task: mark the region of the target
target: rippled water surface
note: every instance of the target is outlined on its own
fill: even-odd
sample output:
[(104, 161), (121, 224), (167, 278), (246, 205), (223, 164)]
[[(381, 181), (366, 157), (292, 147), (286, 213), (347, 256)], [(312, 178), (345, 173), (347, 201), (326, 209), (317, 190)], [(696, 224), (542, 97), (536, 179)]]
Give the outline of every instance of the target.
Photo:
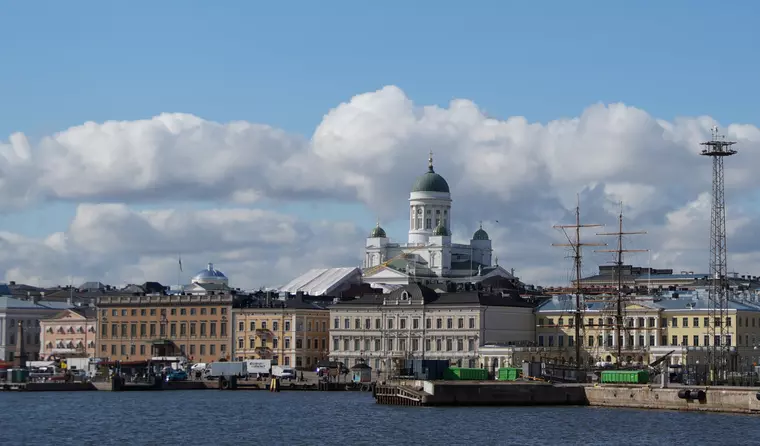
[(0, 445), (64, 444), (79, 445), (384, 445), (645, 445), (760, 445), (760, 418), (752, 416), (575, 407), (454, 408), (418, 408), (375, 405), (370, 393), (348, 392), (291, 392), (271, 393), (263, 391), (173, 391), (169, 392), (142, 392), (0, 393)]

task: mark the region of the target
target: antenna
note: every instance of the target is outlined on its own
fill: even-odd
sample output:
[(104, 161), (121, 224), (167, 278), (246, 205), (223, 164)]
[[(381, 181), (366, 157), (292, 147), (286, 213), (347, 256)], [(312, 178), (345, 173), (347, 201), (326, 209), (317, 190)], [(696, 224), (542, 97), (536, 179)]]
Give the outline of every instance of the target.
[[(583, 340), (581, 335), (582, 321), (582, 317), (581, 294), (583, 293), (582, 280), (582, 247), (587, 246), (606, 246), (606, 243), (581, 243), (581, 228), (599, 227), (604, 226), (599, 224), (581, 224), (580, 217), (580, 199), (578, 193), (575, 213), (576, 221), (574, 225), (555, 225), (554, 229), (561, 229), (569, 243), (561, 244), (552, 244), (552, 246), (568, 247), (572, 247), (574, 255), (575, 283), (575, 309), (574, 314), (575, 324), (575, 357), (576, 369), (580, 371), (581, 365), (581, 355), (580, 348)], [(566, 229), (575, 229), (575, 238), (571, 239)]]
[(623, 262), (623, 252), (648, 252), (648, 250), (642, 249), (623, 249), (623, 235), (636, 235), (647, 234), (643, 231), (627, 232), (623, 232), (623, 205), (621, 201), (620, 206), (618, 232), (596, 233), (600, 236), (617, 236), (617, 249), (613, 250), (596, 250), (596, 252), (613, 252), (617, 254), (616, 262), (617, 292), (615, 322), (614, 326), (615, 330), (615, 342), (617, 349), (616, 364), (619, 369), (621, 365), (622, 350), (623, 338), (622, 340), (621, 330), (623, 326), (623, 282), (622, 278)]
[(709, 265), (711, 280), (708, 295), (709, 303), (708, 310), (709, 318), (708, 331), (712, 348), (709, 350), (712, 380), (713, 385), (717, 384), (726, 371), (726, 350), (729, 346), (728, 340), (729, 334), (726, 324), (726, 318), (728, 314), (728, 288), (727, 271), (726, 222), (724, 187), (724, 172), (723, 161), (725, 157), (734, 155), (738, 152), (730, 147), (737, 142), (727, 140), (718, 133), (718, 127), (714, 126), (711, 131), (712, 140), (700, 143), (705, 146), (700, 155), (711, 157), (713, 162), (710, 246), (710, 261)]

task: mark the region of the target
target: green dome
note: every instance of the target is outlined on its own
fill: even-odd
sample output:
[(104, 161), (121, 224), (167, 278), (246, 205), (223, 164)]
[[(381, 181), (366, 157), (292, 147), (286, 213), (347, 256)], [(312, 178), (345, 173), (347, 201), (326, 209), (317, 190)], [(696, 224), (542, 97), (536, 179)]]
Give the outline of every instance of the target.
[(433, 236), (449, 236), (450, 234), (446, 227), (441, 223), (434, 229), (433, 234)]
[(369, 238), (387, 238), (386, 231), (385, 233), (384, 229), (380, 227), (378, 222), (378, 224), (371, 232), (369, 236)]
[(475, 240), (489, 240), (489, 236), (488, 236), (487, 232), (480, 228), (473, 235), (472, 239)]
[(428, 172), (417, 178), (412, 188), (412, 192), (439, 192), (450, 193), (449, 185), (445, 179), (434, 171), (433, 166), (432, 151), (429, 158), (429, 165)]

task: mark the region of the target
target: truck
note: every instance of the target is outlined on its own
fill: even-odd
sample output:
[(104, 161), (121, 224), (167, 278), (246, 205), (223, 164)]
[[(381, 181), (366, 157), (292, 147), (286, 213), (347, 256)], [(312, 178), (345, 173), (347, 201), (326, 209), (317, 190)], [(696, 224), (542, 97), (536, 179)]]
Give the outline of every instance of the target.
[(229, 376), (246, 377), (248, 374), (246, 361), (237, 361), (235, 362), (213, 362), (206, 365), (204, 378), (209, 379), (215, 379), (221, 377), (231, 377)]
[(280, 378), (284, 380), (292, 380), (296, 378), (296, 370), (288, 366), (272, 366), (272, 375), (276, 377)]
[(272, 367), (271, 360), (267, 359), (250, 359), (245, 361), (247, 365), (247, 372), (249, 376), (258, 377), (265, 377), (269, 376)]

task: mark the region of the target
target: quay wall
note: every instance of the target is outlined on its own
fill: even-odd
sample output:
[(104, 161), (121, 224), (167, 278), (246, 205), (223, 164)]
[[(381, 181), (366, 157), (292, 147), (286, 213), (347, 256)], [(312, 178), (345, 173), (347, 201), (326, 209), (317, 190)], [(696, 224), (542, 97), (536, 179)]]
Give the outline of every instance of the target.
[[(584, 388), (587, 401), (589, 406), (616, 407), (716, 412), (760, 414), (760, 402), (757, 398), (758, 389), (734, 387), (689, 387), (657, 388), (646, 385), (638, 386), (615, 386), (603, 385), (601, 386), (588, 386)], [(679, 397), (679, 391), (687, 389), (692, 391), (701, 390), (705, 393), (702, 399), (687, 399)]]

